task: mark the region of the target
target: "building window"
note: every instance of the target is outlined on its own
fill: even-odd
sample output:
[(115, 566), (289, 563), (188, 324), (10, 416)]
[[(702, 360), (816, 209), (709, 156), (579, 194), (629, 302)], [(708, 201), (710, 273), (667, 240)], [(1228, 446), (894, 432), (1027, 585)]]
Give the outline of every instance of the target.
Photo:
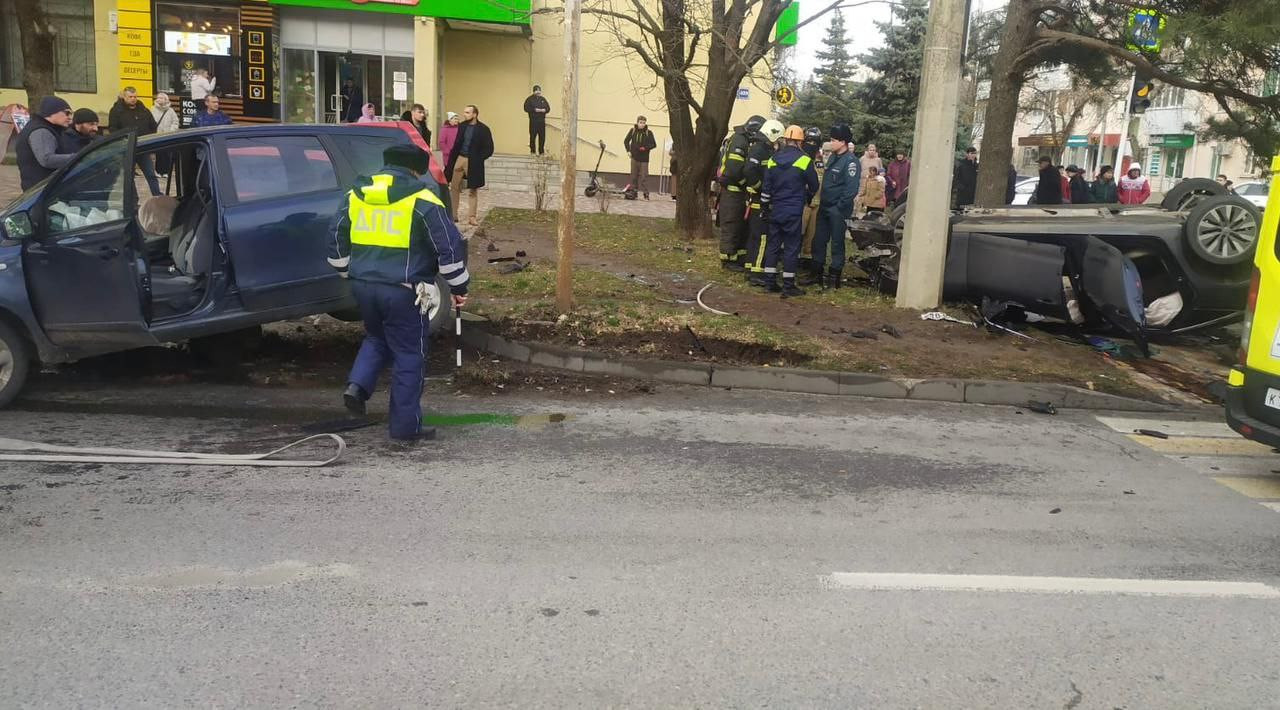
[[(45, 0), (42, 4), (50, 22), (55, 29), (53, 53), (55, 84), (56, 91), (83, 93), (97, 92), (96, 71), (96, 56), (93, 7), (93, 0)], [(15, 0), (0, 0), (0, 87), (21, 88), (23, 84), (24, 64)]]
[(1166, 85), (1161, 87), (1154, 97), (1151, 108), (1180, 108), (1184, 106), (1185, 102), (1185, 90), (1181, 88)]
[(1184, 170), (1187, 153), (1187, 149), (1179, 148), (1165, 148), (1161, 151), (1163, 155), (1163, 173), (1164, 177), (1169, 178), (1181, 179), (1184, 175)]
[(187, 96), (191, 95), (191, 81), (198, 69), (204, 69), (214, 81), (214, 94), (237, 97), (242, 95), (240, 14), (238, 8), (180, 4), (156, 3), (155, 8), (155, 48), (156, 64), (155, 87), (157, 91), (167, 91)]

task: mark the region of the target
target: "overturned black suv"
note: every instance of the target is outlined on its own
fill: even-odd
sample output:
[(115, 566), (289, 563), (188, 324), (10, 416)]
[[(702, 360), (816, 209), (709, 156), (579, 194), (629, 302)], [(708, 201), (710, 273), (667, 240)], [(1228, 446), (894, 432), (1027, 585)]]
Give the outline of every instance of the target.
[[(1245, 303), (1262, 218), (1257, 208), (1210, 180), (1186, 180), (1169, 192), (1160, 206), (1079, 205), (972, 208), (952, 214), (943, 295), (948, 301), (1002, 301), (1016, 304), (1030, 312), (1075, 323), (1107, 321), (1140, 342), (1157, 333), (1182, 333), (1238, 320)], [(895, 291), (905, 209), (902, 204), (886, 224), (852, 221), (850, 231), (861, 252), (853, 259), (883, 290)]]

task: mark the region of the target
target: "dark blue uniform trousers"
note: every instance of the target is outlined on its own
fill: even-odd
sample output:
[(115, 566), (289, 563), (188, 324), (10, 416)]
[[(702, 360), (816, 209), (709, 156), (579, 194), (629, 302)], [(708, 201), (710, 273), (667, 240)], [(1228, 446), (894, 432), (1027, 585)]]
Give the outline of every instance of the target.
[(369, 394), (373, 392), (381, 371), (390, 364), (391, 370), (389, 421), (390, 437), (397, 439), (410, 439), (418, 436), (422, 417), (421, 405), (429, 329), (428, 319), (415, 304), (416, 293), (404, 286), (358, 281), (353, 281), (353, 289), (364, 323), (366, 335), (357, 355), (348, 379)]
[(764, 271), (767, 276), (776, 273), (780, 260), (782, 265), (782, 273), (784, 280), (794, 280), (798, 266), (798, 261), (803, 239), (803, 209), (791, 214), (773, 212), (770, 221), (770, 232), (766, 245), (767, 249), (764, 262)]
[(845, 234), (846, 226), (844, 218), (836, 207), (822, 206), (816, 216), (817, 222), (814, 241), (812, 247), (812, 257), (814, 268), (820, 271), (827, 260), (827, 250), (829, 244), (831, 254), (830, 269), (842, 272), (845, 260)]

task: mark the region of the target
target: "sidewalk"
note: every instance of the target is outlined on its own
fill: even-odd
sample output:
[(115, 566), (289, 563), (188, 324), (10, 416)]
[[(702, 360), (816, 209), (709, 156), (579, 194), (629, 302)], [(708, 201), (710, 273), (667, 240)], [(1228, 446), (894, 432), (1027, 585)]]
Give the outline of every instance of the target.
[[(675, 218), (675, 201), (665, 194), (652, 193), (652, 200), (627, 201), (618, 196), (611, 197), (609, 203), (609, 213), (637, 216)], [(499, 207), (534, 209), (534, 193), (508, 190), (493, 190), (486, 188), (479, 192), (479, 220), (483, 219), (492, 208)], [(12, 165), (0, 165), (0, 206), (6, 204), (21, 193), (17, 168)], [(581, 213), (600, 213), (600, 203), (599, 198), (588, 198), (579, 193), (575, 202), (575, 211)], [(545, 207), (549, 211), (558, 210), (560, 204), (558, 184)], [(467, 202), (464, 194), (462, 201)]]

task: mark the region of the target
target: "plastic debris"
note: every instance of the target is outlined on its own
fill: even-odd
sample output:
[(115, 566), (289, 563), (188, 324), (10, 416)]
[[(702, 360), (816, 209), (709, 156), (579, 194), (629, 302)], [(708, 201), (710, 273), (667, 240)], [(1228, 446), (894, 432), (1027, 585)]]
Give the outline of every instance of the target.
[(1026, 407), (1031, 411), (1043, 414), (1056, 415), (1057, 413), (1056, 407), (1050, 402), (1032, 401), (1028, 401)]
[(1148, 429), (1135, 429), (1134, 433), (1145, 436), (1161, 439), (1170, 439), (1168, 434), (1158, 430)]
[(940, 311), (933, 311), (920, 314), (921, 319), (928, 321), (944, 321), (957, 323), (977, 328), (977, 324), (971, 321), (960, 319)]

